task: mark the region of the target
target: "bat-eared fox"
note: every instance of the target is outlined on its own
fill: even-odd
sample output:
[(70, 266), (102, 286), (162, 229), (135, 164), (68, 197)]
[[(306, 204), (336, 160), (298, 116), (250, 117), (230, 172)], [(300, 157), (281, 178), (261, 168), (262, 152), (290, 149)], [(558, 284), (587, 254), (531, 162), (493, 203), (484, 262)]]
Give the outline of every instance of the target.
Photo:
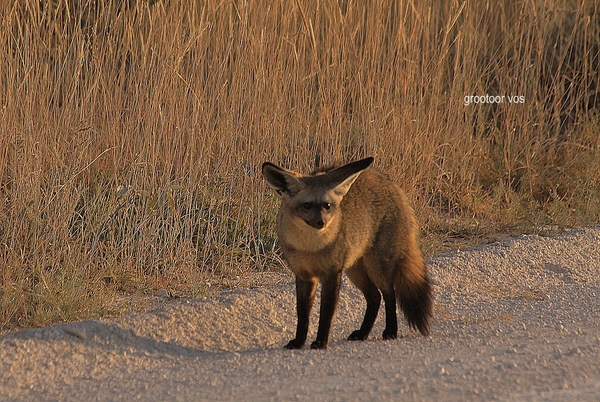
[(327, 348), (331, 325), (338, 301), (342, 271), (366, 297), (367, 307), (361, 327), (350, 334), (348, 340), (365, 340), (373, 327), (383, 295), (386, 319), (383, 339), (393, 339), (397, 337), (398, 328), (396, 310), (396, 300), (409, 324), (423, 335), (429, 334), (429, 320), (432, 315), (432, 290), (419, 244), (417, 221), (405, 193), (382, 173), (369, 167), (374, 160), (370, 157), (341, 166), (337, 165), (316, 171), (309, 175), (303, 175), (267, 162), (262, 165), (262, 173), (267, 182), (282, 199), (277, 219), (277, 233), (283, 256), (296, 276), (297, 324), (296, 337), (287, 344), (288, 349), (302, 349), (307, 337), (310, 312), (314, 300), (317, 283), (322, 285), (319, 326), (316, 339), (310, 346), (315, 349)]

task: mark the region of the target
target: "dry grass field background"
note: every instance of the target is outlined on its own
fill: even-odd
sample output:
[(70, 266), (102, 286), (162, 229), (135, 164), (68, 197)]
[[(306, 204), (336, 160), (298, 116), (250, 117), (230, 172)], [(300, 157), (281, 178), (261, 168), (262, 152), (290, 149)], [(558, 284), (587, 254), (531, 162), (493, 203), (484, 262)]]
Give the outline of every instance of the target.
[[(596, 1), (573, 1), (423, 2), (383, 0), (222, 0), (137, 0), (12, 0), (0, 4), (0, 331), (105, 315), (116, 315), (141, 306), (135, 302), (164, 288), (169, 294), (194, 298), (223, 287), (261, 285), (261, 275), (284, 271), (277, 249), (274, 222), (278, 201), (261, 179), (259, 165), (266, 160), (303, 171), (336, 159), (349, 160), (374, 155), (378, 166), (405, 187), (422, 223), (426, 254), (441, 252), (453, 238), (484, 237), (498, 232), (552, 230), (600, 222), (600, 7)], [(504, 102), (465, 105), (465, 95), (505, 96)], [(511, 95), (523, 96), (521, 103), (508, 102)]]

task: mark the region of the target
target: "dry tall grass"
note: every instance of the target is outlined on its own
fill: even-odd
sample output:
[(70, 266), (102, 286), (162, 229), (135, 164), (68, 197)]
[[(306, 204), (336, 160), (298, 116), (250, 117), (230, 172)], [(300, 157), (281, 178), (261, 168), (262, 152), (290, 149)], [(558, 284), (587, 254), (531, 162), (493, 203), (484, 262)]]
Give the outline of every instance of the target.
[[(136, 1), (12, 0), (0, 4), (0, 276), (0, 327), (4, 329), (120, 312), (119, 293), (151, 293), (162, 287), (181, 295), (196, 296), (217, 285), (242, 281), (256, 273), (280, 269), (274, 232), (276, 201), (259, 176), (258, 166), (267, 159), (303, 171), (336, 158), (348, 160), (369, 155), (410, 193), (427, 233), (448, 231), (482, 222), (492, 227), (520, 224), (586, 225), (600, 221), (599, 65), (600, 13), (597, 1), (422, 2), (383, 0), (218, 1), (192, 2), (173, 0)], [(525, 103), (463, 105), (465, 95), (524, 95)]]

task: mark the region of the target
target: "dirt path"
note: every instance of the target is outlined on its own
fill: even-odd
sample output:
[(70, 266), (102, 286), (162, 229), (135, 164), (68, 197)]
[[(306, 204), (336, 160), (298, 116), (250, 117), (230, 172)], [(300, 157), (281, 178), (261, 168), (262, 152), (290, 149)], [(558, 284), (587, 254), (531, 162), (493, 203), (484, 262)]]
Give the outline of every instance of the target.
[(345, 280), (341, 302), (335, 321), (328, 351), (286, 351), (281, 348), (292, 337), (295, 324), (293, 284), (274, 288), (229, 292), (205, 299), (176, 301), (158, 310), (114, 320), (93, 320), (7, 334), (0, 338), (0, 400), (120, 401), (143, 400), (165, 401), (212, 400), (471, 400), (600, 401), (600, 227), (573, 231), (556, 238), (527, 236), (473, 250), (450, 253), (428, 261), (436, 296), (435, 320), (430, 338), (421, 337), (402, 324), (400, 340), (381, 341), (383, 314), (379, 317), (371, 341), (351, 342), (343, 340), (360, 322), (364, 306), (361, 295)]

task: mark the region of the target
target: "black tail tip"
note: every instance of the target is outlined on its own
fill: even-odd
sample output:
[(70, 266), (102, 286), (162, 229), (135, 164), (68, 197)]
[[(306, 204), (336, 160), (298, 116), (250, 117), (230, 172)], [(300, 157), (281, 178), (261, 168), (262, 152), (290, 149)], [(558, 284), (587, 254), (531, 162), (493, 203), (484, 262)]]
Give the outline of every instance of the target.
[(430, 335), (429, 328), (429, 323), (432, 316), (433, 303), (431, 285), (428, 279), (421, 283), (414, 284), (407, 289), (400, 290), (398, 296), (400, 306), (409, 325), (412, 329), (417, 330), (424, 336)]

